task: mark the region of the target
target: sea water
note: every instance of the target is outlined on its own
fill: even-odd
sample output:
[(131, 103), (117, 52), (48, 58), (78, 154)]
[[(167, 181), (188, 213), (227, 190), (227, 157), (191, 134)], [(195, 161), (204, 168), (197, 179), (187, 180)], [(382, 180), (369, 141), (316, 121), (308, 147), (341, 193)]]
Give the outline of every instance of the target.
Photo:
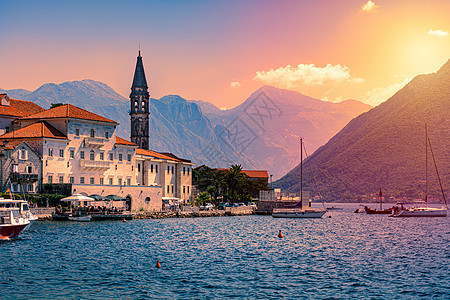
[[(391, 218), (384, 215), (353, 214), (356, 206), (342, 205), (345, 210), (328, 212), (322, 219), (274, 219), (270, 216), (255, 216), (145, 220), (134, 220), (125, 222), (109, 221), (84, 223), (43, 221), (35, 223), (29, 231), (22, 233), (17, 240), (0, 242), (0, 299), (215, 299), (226, 298), (249, 299), (379, 299), (450, 298), (449, 268), (450, 252), (450, 218)], [(284, 238), (277, 238), (279, 229), (283, 232)], [(156, 260), (160, 260), (161, 268), (155, 268)]]

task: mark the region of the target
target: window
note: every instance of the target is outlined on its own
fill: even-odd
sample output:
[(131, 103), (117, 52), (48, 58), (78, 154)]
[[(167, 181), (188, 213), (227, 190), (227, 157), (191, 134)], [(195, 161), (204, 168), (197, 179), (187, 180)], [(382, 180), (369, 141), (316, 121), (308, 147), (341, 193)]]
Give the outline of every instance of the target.
[(76, 128), (75, 133), (76, 136), (79, 136), (80, 134), (80, 129), (78, 128)]
[(135, 107), (138, 107), (138, 103), (139, 102), (135, 101)]
[(171, 186), (167, 185), (167, 193), (171, 192), (170, 191), (170, 187)]
[(90, 184), (94, 184), (95, 182), (95, 180), (92, 176), (90, 179)]
[(155, 165), (155, 173), (158, 173), (158, 165)]
[(33, 166), (29, 165), (31, 166), (27, 166), (26, 169), (26, 173), (31, 173), (29, 174), (33, 173)]
[(84, 184), (85, 183), (84, 178), (85, 177), (80, 177), (80, 184)]
[(174, 192), (174, 186), (172, 184), (171, 188), (172, 190), (172, 195)]
[(109, 153), (109, 160), (112, 161), (113, 161), (113, 153)]
[(95, 131), (96, 130), (92, 129), (90, 131), (90, 137), (94, 138), (95, 136)]
[(183, 175), (185, 175), (185, 167), (183, 167)]
[(109, 185), (113, 185), (113, 178), (109, 178)]
[(127, 180), (127, 184), (128, 186), (131, 185), (131, 180), (129, 177)]
[(189, 193), (189, 191), (190, 187), (188, 185), (187, 187), (187, 193)]
[(154, 167), (152, 163), (151, 165), (151, 173), (153, 173), (153, 167)]
[(104, 178), (100, 178), (100, 185), (103, 185), (104, 183)]
[(94, 150), (91, 150), (90, 153), (90, 159), (92, 162), (95, 158), (95, 154)]
[(122, 185), (122, 180), (120, 177), (118, 180), (118, 185)]
[(172, 166), (172, 174), (174, 174), (174, 166)]
[(74, 182), (74, 177), (69, 177), (69, 181), (72, 185)]
[(138, 168), (138, 172), (140, 172), (140, 164), (138, 162), (137, 166)]
[(64, 181), (64, 177), (63, 176), (59, 176), (59, 183), (63, 183)]
[(10, 131), (10, 127), (5, 127), (5, 133), (11, 132)]
[(80, 159), (85, 159), (85, 155), (84, 151), (80, 151)]
[(127, 154), (127, 161), (130, 162), (131, 162), (132, 155), (131, 154)]
[(188, 166), (187, 170), (187, 174), (189, 177), (190, 172), (190, 168)]
[(23, 149), (19, 150), (19, 159), (22, 160), (27, 160), (28, 156), (28, 151)]
[(28, 185), (28, 190), (29, 192), (33, 192), (34, 190), (34, 186), (31, 184)]
[(119, 161), (122, 161), (122, 153), (119, 153)]
[(60, 158), (64, 157), (64, 149), (60, 149), (59, 152), (59, 157), (62, 157)]
[(52, 183), (52, 179), (53, 179), (52, 175), (49, 175), (48, 178), (48, 183), (51, 184)]
[(108, 139), (109, 139), (109, 132), (106, 131), (105, 134), (105, 138)]
[(186, 186), (183, 186), (183, 195), (185, 192)]
[(67, 168), (69, 168), (70, 164), (71, 163), (67, 162)]
[(170, 174), (170, 166), (168, 166), (167, 169), (167, 173)]
[(15, 163), (12, 167), (13, 171), (14, 172), (18, 173), (19, 172), (18, 167), (17, 163), (16, 165)]
[(53, 155), (53, 150), (54, 149), (50, 148), (48, 150), (48, 156), (52, 157)]
[(70, 158), (72, 158), (73, 160), (74, 156), (74, 150), (70, 150), (69, 154), (70, 152)]
[(100, 154), (100, 160), (104, 160), (104, 154), (102, 151)]

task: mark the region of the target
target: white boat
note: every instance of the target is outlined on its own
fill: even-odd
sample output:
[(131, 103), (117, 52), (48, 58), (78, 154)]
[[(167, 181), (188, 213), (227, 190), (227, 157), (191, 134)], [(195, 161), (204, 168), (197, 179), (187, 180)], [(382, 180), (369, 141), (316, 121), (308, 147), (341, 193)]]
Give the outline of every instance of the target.
[(16, 238), (30, 222), (28, 218), (22, 218), (19, 208), (12, 207), (6, 208), (8, 207), (0, 208), (0, 238), (1, 240), (13, 238)]
[[(425, 207), (406, 207), (401, 203), (393, 208), (393, 213), (389, 216), (394, 217), (446, 217), (448, 208), (445, 194), (443, 190), (442, 185), (440, 178), (431, 144), (427, 134), (427, 127), (425, 123), (425, 126), (426, 157), (425, 161), (426, 167), (425, 166), (426, 174), (426, 178), (425, 203)], [(446, 207), (438, 208), (434, 208), (428, 207), (428, 145), (430, 146), (430, 150), (432, 155), (435, 168), (438, 180), (440, 185), (443, 198)]]
[(71, 221), (84, 222), (90, 222), (91, 220), (91, 216), (89, 215), (83, 215), (79, 216), (69, 216), (69, 218), (67, 218)]
[(31, 212), (29, 206), (28, 202), (24, 200), (6, 199), (0, 198), (0, 209), (5, 208), (10, 208), (10, 209), (14, 208), (19, 209), (19, 212), (21, 216), (21, 218), (28, 219), (30, 223), (22, 230), (24, 231), (28, 230), (32, 225), (38, 218), (38, 217)]
[(318, 208), (312, 208), (310, 200), (308, 206), (303, 206), (303, 183), (302, 185), (303, 177), (303, 140), (301, 137), (300, 142), (300, 160), (301, 158), (300, 167), (300, 202), (292, 206), (287, 206), (283, 208), (274, 208), (272, 212), (272, 217), (277, 218), (321, 218), (327, 211), (326, 207), (322, 209)]

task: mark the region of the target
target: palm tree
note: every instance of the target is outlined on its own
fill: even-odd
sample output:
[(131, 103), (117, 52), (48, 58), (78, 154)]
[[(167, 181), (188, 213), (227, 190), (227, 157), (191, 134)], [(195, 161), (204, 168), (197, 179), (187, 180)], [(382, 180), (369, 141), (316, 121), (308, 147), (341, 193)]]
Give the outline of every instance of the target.
[(244, 173), (242, 173), (242, 166), (240, 165), (231, 165), (225, 176), (225, 180), (227, 187), (229, 200), (237, 200), (239, 196), (238, 193), (238, 187), (242, 185), (246, 178)]

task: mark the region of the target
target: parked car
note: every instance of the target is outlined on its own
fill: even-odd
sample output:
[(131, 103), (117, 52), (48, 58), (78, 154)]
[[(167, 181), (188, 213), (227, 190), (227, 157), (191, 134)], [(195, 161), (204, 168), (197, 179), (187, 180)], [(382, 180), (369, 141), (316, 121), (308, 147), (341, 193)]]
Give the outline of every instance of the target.
[(221, 203), (220, 203), (217, 205), (217, 209), (220, 210), (225, 210), (225, 206), (226, 208), (228, 205), (228, 204), (223, 202)]

